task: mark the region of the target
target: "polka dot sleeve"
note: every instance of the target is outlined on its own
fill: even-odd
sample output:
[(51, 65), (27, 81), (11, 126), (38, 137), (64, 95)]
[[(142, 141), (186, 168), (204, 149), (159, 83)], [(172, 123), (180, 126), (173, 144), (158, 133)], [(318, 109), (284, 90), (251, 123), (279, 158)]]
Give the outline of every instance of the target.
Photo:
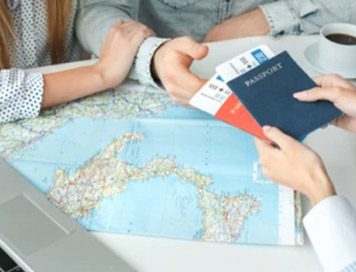
[(38, 73), (33, 73), (18, 69), (13, 69), (9, 70), (0, 70), (0, 123), (11, 122), (19, 119), (35, 117), (39, 114), (41, 106), (44, 88), (44, 83), (42, 74)]

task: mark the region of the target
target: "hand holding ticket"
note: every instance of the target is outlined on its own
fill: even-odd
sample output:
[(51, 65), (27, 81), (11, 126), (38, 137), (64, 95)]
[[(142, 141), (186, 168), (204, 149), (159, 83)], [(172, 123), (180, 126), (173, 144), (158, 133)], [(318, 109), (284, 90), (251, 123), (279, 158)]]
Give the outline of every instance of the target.
[(225, 83), (253, 69), (274, 56), (274, 53), (265, 44), (256, 48), (254, 48), (220, 65), (216, 69), (217, 73), (194, 95), (190, 101), (190, 104), (195, 107), (216, 117), (216, 118), (265, 140), (267, 139), (264, 135), (261, 127), (242, 104)]
[(340, 116), (341, 112), (328, 101), (319, 101), (312, 103), (303, 103), (293, 98), (293, 93), (317, 86), (314, 82), (294, 61), (286, 51), (276, 56), (266, 45), (262, 45), (236, 57), (220, 65), (216, 69), (217, 73), (191, 98), (190, 104), (210, 114), (223, 121), (241, 129), (262, 139), (268, 140), (262, 130), (262, 126), (267, 125), (275, 126), (296, 139), (303, 139), (307, 134)]

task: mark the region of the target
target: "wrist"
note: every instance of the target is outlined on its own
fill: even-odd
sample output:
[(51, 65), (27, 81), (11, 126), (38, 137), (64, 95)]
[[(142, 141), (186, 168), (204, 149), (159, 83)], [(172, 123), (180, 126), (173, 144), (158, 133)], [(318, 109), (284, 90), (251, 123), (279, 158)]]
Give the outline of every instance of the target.
[(258, 19), (257, 21), (258, 25), (258, 29), (256, 29), (256, 35), (267, 35), (271, 30), (270, 25), (266, 17), (261, 8), (258, 8), (253, 11), (252, 11), (254, 16), (253, 17), (252, 19)]
[(333, 184), (327, 174), (323, 171), (321, 172), (323, 173), (319, 173), (316, 175), (317, 177), (307, 183), (310, 184), (306, 194), (312, 203), (313, 206), (317, 204), (323, 200), (331, 196), (336, 195), (336, 192)]
[(114, 87), (115, 85), (112, 81), (108, 72), (107, 73), (107, 69), (102, 65), (100, 61), (89, 67), (97, 80), (97, 83), (100, 87), (100, 89), (108, 89)]
[[(266, 17), (260, 8), (256, 8), (256, 9), (241, 15), (235, 18), (236, 22), (234, 25), (236, 26), (236, 32), (239, 34), (238, 37), (261, 36), (267, 35), (270, 31), (270, 26)], [(250, 23), (253, 22), (253, 24)]]

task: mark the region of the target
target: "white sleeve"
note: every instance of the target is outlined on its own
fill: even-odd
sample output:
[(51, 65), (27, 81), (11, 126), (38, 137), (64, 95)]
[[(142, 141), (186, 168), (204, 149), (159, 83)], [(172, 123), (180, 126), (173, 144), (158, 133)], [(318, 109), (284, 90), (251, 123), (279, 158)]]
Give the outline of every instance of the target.
[(35, 117), (39, 114), (41, 106), (44, 88), (43, 78), (42, 74), (38, 73), (26, 72), (28, 71), (17, 69), (12, 69), (10, 70), (0, 70), (0, 124), (3, 123), (25, 118)]
[(306, 216), (303, 221), (304, 225), (318, 257), (325, 271), (356, 271), (356, 211), (346, 199), (338, 196), (332, 196), (322, 201), (313, 208)]

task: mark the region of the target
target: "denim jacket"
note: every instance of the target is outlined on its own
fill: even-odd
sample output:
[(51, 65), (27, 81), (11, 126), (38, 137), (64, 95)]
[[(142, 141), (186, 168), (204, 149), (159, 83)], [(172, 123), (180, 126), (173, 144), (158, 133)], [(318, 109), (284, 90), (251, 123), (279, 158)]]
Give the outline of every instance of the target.
[(283, 34), (298, 34), (305, 33), (310, 34), (318, 32), (322, 25), (332, 22), (349, 22), (356, 23), (356, 0), (350, 0), (241, 0), (110, 0), (85, 0), (82, 4), (80, 15), (77, 21), (77, 33), (82, 44), (88, 51), (98, 55), (100, 51), (100, 47), (110, 28), (120, 19), (136, 19), (153, 29), (157, 36), (145, 40), (139, 49), (130, 77), (138, 80), (143, 84), (155, 84), (150, 71), (151, 59), (156, 49), (168, 38), (188, 35), (199, 41), (203, 39), (210, 29), (228, 19), (246, 12), (255, 8), (260, 7), (267, 19), (271, 28), (270, 35), (275, 36)]

